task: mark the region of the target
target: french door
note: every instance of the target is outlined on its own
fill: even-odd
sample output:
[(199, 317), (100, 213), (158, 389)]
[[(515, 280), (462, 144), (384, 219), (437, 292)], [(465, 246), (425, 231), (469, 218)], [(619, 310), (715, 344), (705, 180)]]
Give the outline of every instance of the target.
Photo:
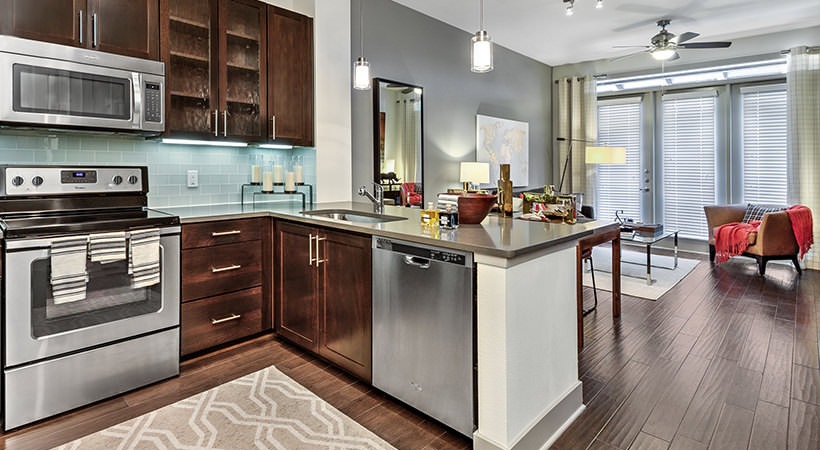
[(666, 229), (679, 230), (680, 236), (704, 240), (708, 233), (702, 206), (716, 203), (718, 155), (722, 143), (718, 140), (717, 91), (712, 88), (671, 94), (647, 93), (630, 97), (598, 100), (598, 139), (601, 145), (626, 147), (626, 164), (612, 165), (598, 165), (597, 172), (598, 193), (596, 201), (596, 219), (613, 220), (616, 216), (649, 223), (662, 223)]

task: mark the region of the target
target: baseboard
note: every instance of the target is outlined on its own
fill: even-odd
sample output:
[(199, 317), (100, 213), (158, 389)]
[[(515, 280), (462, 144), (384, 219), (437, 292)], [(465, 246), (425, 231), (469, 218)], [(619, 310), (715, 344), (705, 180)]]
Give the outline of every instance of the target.
[(526, 450), (539, 449), (544, 450), (548, 449), (584, 410), (582, 390), (582, 384), (580, 380), (565, 396), (533, 423), (534, 424), (508, 446), (494, 441), (482, 435), (480, 429), (473, 434), (473, 450)]

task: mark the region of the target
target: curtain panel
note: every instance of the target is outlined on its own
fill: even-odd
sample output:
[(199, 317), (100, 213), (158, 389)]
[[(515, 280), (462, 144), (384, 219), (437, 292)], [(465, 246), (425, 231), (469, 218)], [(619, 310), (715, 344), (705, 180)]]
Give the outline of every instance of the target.
[(820, 47), (807, 47), (803, 46), (790, 49), (787, 76), (788, 118), (788, 199), (790, 204), (803, 204), (811, 209), (814, 221), (814, 244), (812, 250), (803, 258), (807, 268), (820, 270), (820, 253), (817, 248), (820, 243), (820, 172)]
[[(583, 193), (585, 202), (595, 201), (596, 195), (595, 169), (593, 165), (588, 167), (585, 163), (585, 153), (586, 145), (595, 143), (597, 139), (597, 103), (596, 82), (592, 76), (563, 78), (557, 81), (556, 96), (558, 103), (558, 114), (556, 138), (564, 138), (564, 141), (556, 141), (558, 152), (553, 165), (556, 169), (554, 179), (557, 188), (563, 175), (564, 179), (561, 191), (565, 193)], [(571, 150), (571, 157), (568, 162), (567, 157)], [(567, 165), (565, 176), (563, 169)]]

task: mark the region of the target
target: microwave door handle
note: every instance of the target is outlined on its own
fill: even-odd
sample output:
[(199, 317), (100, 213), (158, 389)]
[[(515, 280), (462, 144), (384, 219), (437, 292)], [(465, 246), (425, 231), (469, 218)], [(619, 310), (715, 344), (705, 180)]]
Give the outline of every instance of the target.
[(132, 73), (133, 94), (132, 105), (132, 126), (139, 129), (142, 125), (142, 103), (143, 99), (142, 90), (142, 76), (138, 73)]
[(84, 42), (84, 38), (83, 34), (84, 34), (83, 14), (83, 10), (79, 10), (79, 21), (78, 19), (79, 27), (78, 31), (79, 33), (79, 44), (83, 44)]
[(98, 44), (98, 21), (97, 14), (93, 12), (92, 17), (92, 46), (93, 48), (97, 48)]

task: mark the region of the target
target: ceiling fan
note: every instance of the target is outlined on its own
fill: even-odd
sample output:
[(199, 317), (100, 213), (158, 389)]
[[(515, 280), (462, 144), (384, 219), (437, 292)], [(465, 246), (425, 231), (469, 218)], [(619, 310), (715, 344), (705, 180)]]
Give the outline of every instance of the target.
[[(613, 61), (618, 60), (642, 53), (650, 53), (654, 59), (661, 61), (671, 61), (679, 58), (678, 49), (698, 49), (725, 48), (730, 46), (731, 42), (726, 41), (718, 42), (687, 42), (699, 36), (699, 33), (689, 32), (685, 32), (677, 36), (670, 32), (665, 28), (672, 22), (668, 19), (662, 19), (657, 21), (657, 25), (662, 28), (658, 33), (651, 38), (650, 45), (646, 46), (640, 46), (645, 49), (610, 60)], [(616, 46), (613, 48), (633, 48), (638, 46)]]

